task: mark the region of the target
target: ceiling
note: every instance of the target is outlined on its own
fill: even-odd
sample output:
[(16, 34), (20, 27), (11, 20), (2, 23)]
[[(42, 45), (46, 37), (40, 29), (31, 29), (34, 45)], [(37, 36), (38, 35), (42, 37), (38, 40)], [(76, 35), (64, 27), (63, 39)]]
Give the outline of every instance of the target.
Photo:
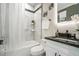
[(72, 5), (77, 4), (75, 3), (58, 3), (57, 6), (58, 6), (57, 9), (58, 11), (62, 9), (66, 8)]
[(27, 3), (34, 8), (41, 3)]
[[(72, 5), (77, 4), (75, 3), (58, 3), (57, 6), (57, 11), (61, 10), (62, 9), (66, 8)], [(40, 3), (28, 3), (28, 5), (29, 5), (33, 8), (35, 9), (39, 4), (40, 6)]]

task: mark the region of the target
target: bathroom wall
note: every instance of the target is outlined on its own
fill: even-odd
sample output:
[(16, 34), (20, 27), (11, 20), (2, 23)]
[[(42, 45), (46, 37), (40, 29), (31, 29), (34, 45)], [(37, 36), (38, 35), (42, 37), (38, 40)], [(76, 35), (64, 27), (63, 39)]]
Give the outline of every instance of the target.
[(31, 10), (33, 11), (34, 9), (35, 8), (31, 6), (30, 3), (24, 3), (26, 9)]
[[(29, 40), (33, 40), (33, 35), (31, 31), (31, 21), (34, 20), (35, 20), (36, 25), (35, 26), (35, 39), (36, 41), (40, 41), (41, 39), (41, 11), (43, 13), (41, 10), (41, 8), (37, 11), (34, 13), (33, 13), (26, 11), (25, 10), (26, 7), (25, 4), (17, 3), (10, 3), (12, 4), (7, 4), (6, 7), (7, 7), (6, 12), (7, 10), (6, 19), (7, 19), (6, 22), (7, 20), (6, 24), (7, 24), (5, 28), (5, 29), (9, 30), (9, 32), (8, 34), (9, 34), (9, 37), (6, 43), (7, 43), (7, 47), (9, 51), (10, 48), (10, 50), (15, 49), (18, 47), (19, 47), (24, 43)], [(48, 12), (48, 16), (47, 16), (46, 20), (51, 19), (50, 23), (49, 21), (49, 25), (48, 29), (42, 29), (42, 38), (46, 37), (47, 36), (52, 36), (53, 35), (54, 37), (55, 29), (55, 24), (56, 22), (55, 17), (56, 19), (55, 15), (56, 11), (55, 13), (55, 5), (49, 12), (48, 7), (50, 4), (43, 4), (43, 8), (44, 10), (42, 11), (47, 11)], [(8, 31), (6, 31), (7, 33)], [(10, 29), (7, 29), (8, 28)]]
[(39, 42), (41, 41), (41, 8), (34, 13), (35, 26), (35, 40)]
[[(25, 41), (32, 40), (33, 40), (32, 30), (31, 32), (32, 28), (31, 30), (31, 21), (34, 20), (34, 14), (32, 12), (26, 11), (25, 10), (24, 16), (23, 25), (24, 29), (23, 30), (23, 34), (24, 38), (23, 39), (27, 40)], [(25, 8), (27, 8), (26, 6)], [(26, 5), (26, 4), (25, 3), (25, 5)]]
[[(41, 8), (34, 13), (27, 11), (25, 11), (25, 17), (24, 24), (25, 32), (24, 30), (25, 35), (24, 33), (24, 39), (29, 40), (35, 40), (39, 42), (41, 39)], [(31, 23), (33, 19), (35, 22), (35, 31), (32, 31), (32, 24)], [(32, 8), (35, 10), (41, 5), (39, 4), (34, 8), (36, 9)], [(29, 6), (30, 6), (30, 5), (29, 4)], [(32, 6), (31, 5), (31, 7), (32, 7)], [(26, 8), (27, 8), (27, 7), (26, 6)], [(32, 9), (31, 8), (31, 10), (32, 10)]]
[[(48, 37), (47, 36), (55, 36), (55, 32), (56, 32), (56, 23), (58, 22), (56, 21), (57, 20), (57, 16), (56, 15), (57, 13), (56, 13), (57, 7), (56, 7), (56, 4), (54, 4), (54, 7), (51, 10), (49, 10), (50, 3), (45, 3), (43, 4), (43, 13), (46, 12), (48, 13), (46, 17), (42, 17), (42, 23), (43, 23), (43, 20), (47, 20), (48, 21), (48, 23), (47, 22), (48, 25), (46, 29), (44, 29), (42, 28), (42, 38)], [(48, 20), (51, 19), (51, 21)], [(42, 25), (43, 25), (43, 24)]]

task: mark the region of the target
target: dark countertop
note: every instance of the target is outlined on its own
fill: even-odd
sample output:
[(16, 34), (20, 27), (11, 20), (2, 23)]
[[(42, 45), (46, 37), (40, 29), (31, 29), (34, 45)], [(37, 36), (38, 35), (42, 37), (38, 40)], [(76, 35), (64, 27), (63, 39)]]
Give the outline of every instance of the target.
[[(70, 45), (75, 47), (78, 47), (79, 48), (79, 40), (71, 40), (72, 39), (58, 38), (58, 37), (53, 37), (53, 36), (45, 37), (45, 39), (47, 39), (47, 40), (55, 41), (60, 43), (67, 44), (67, 45)], [(68, 40), (68, 41), (65, 40)], [(70, 41), (68, 42), (68, 41)], [(62, 39), (62, 40), (61, 39)]]

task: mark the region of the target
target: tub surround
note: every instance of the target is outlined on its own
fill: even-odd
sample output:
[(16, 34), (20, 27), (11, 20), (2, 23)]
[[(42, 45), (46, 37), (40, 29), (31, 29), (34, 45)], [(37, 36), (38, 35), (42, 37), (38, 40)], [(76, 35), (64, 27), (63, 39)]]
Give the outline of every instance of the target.
[(31, 56), (31, 54), (30, 50), (32, 47), (40, 45), (38, 42), (31, 40), (33, 41), (28, 41), (24, 43), (23, 43), (15, 48), (16, 49), (8, 49), (5, 51), (2, 52), (6, 52), (6, 56)]

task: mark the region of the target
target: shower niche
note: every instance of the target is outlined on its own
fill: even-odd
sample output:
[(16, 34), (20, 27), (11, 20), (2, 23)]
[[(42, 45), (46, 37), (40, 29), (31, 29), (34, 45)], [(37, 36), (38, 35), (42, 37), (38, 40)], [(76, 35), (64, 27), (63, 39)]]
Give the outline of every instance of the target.
[(33, 19), (31, 22), (31, 27), (32, 27), (31, 31), (34, 32), (35, 30), (35, 21)]

